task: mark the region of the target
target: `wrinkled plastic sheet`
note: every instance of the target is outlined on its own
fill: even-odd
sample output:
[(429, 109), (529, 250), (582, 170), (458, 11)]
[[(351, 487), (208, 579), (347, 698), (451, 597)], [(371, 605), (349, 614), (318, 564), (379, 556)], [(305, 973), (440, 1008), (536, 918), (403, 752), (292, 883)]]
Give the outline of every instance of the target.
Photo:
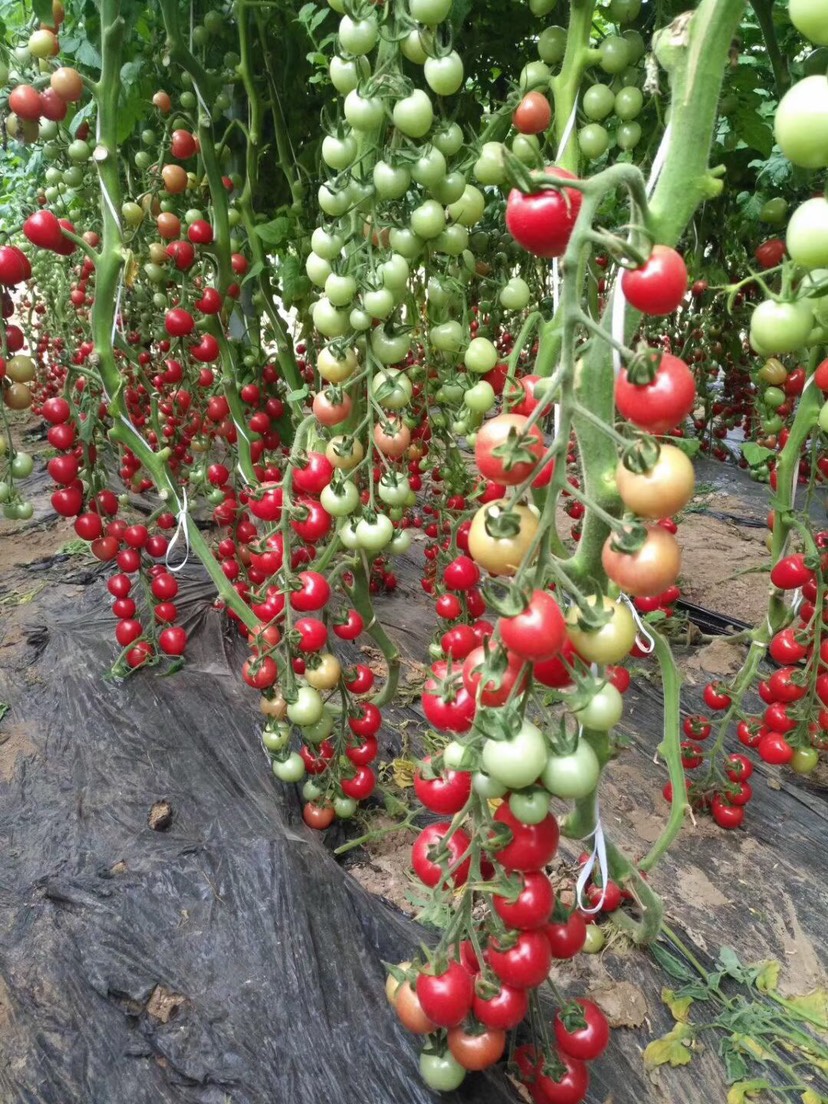
[[(13, 659), (17, 671), (0, 671), (0, 695), (13, 703), (0, 732), (25, 734), (26, 747), (0, 791), (0, 1099), (3, 1104), (306, 1104), (419, 1104), (440, 1098), (423, 1087), (417, 1068), (418, 1043), (401, 1028), (384, 998), (384, 961), (400, 961), (428, 936), (418, 926), (366, 892), (338, 865), (320, 835), (304, 828), (298, 791), (273, 780), (259, 742), (257, 698), (238, 677), (245, 648), (211, 607), (209, 587), (188, 567), (178, 603), (191, 638), (186, 667), (170, 678), (152, 668), (120, 683), (104, 679), (113, 657), (112, 620), (100, 571), (87, 572), (86, 587), (67, 589), (75, 569), (69, 559), (36, 607), (27, 641), (0, 652), (0, 666)], [(441, 1099), (497, 1104), (515, 1098), (503, 1076), (470, 1075), (461, 1091)], [(174, 819), (166, 832), (148, 826), (150, 806), (161, 798), (171, 802)]]

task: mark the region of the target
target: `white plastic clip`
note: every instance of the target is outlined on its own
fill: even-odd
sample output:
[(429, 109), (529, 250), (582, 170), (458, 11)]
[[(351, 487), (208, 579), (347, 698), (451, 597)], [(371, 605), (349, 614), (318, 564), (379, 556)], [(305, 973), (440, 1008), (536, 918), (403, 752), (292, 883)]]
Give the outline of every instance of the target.
[[(174, 574), (182, 570), (186, 565), (189, 559), (190, 549), (187, 488), (183, 487), (183, 504), (177, 499), (178, 513), (178, 522), (176, 530), (167, 548), (165, 556), (165, 565), (168, 571)], [(183, 533), (185, 544), (185, 555), (181, 562), (173, 566), (170, 562), (171, 555)]]
[[(587, 838), (594, 837), (594, 845), (590, 857), (582, 867), (576, 883), (576, 904), (580, 911), (589, 915), (597, 914), (603, 907), (609, 875), (605, 838), (599, 811), (597, 812), (595, 829)], [(583, 895), (586, 887), (597, 865), (601, 879), (601, 892), (597, 903), (591, 907), (586, 903)]]

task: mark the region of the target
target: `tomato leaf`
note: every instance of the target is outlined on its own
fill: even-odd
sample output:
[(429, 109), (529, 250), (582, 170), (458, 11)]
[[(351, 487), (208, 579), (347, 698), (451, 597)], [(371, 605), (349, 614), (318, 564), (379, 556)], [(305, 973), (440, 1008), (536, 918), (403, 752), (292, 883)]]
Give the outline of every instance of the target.
[(688, 1024), (676, 1023), (672, 1030), (666, 1035), (648, 1044), (643, 1053), (643, 1059), (646, 1066), (650, 1068), (668, 1064), (672, 1067), (682, 1066), (688, 1064), (692, 1058), (690, 1047), (692, 1040), (692, 1029)]
[(674, 990), (665, 988), (661, 992), (661, 999), (667, 1006), (676, 1021), (685, 1023), (689, 1022), (689, 1010), (693, 1003), (692, 997), (684, 996), (679, 996)]
[(660, 943), (654, 943), (649, 949), (651, 954), (668, 975), (680, 981), (691, 982), (695, 980), (693, 973), (683, 962), (669, 951)]
[(669, 437), (669, 443), (679, 449), (692, 459), (699, 452), (701, 445), (701, 441), (697, 438), (687, 438)]
[(743, 457), (751, 468), (759, 467), (767, 462), (774, 455), (774, 451), (759, 445), (753, 442), (748, 441), (743, 444), (741, 449)]
[(764, 1079), (757, 1079), (749, 1081), (742, 1081), (731, 1086), (727, 1096), (727, 1104), (744, 1104), (761, 1092), (771, 1087), (769, 1082)]
[(772, 130), (768, 122), (753, 110), (740, 104), (731, 121), (735, 130), (739, 137), (749, 148), (757, 150), (765, 159), (770, 156), (774, 142)]
[(748, 1074), (748, 1066), (743, 1056), (734, 1046), (732, 1041), (728, 1036), (721, 1040), (719, 1052), (725, 1066), (727, 1080), (729, 1084), (742, 1080)]
[(39, 21), (46, 23), (48, 25), (52, 24), (53, 11), (52, 10), (52, 0), (33, 0), (32, 5), (33, 12)]
[(780, 962), (774, 960), (770, 960), (761, 965), (756, 976), (755, 983), (758, 990), (763, 993), (768, 993), (776, 990), (778, 983), (781, 966)]
[(294, 228), (294, 222), (287, 216), (279, 216), (270, 221), (257, 225), (255, 229), (256, 234), (265, 245), (276, 247), (284, 244), (291, 239)]

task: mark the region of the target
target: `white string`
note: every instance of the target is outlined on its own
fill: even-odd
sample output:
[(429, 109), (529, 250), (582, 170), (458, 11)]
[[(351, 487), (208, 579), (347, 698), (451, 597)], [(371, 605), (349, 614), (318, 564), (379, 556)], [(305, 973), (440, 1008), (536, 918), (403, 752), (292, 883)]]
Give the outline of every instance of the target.
[[(604, 904), (609, 876), (609, 870), (606, 849), (606, 843), (600, 813), (596, 807), (596, 827), (586, 838), (594, 837), (594, 845), (591, 855), (581, 869), (576, 884), (576, 904), (580, 911), (588, 915), (594, 915), (601, 911)], [(600, 896), (596, 904), (590, 907), (584, 900), (583, 894), (597, 864), (601, 879)]]
[[(560, 141), (555, 160), (559, 162), (565, 152), (571, 137), (577, 117), (577, 95)], [(556, 256), (552, 261), (552, 284), (553, 314), (557, 315), (560, 299), (559, 262)], [(562, 417), (562, 413), (559, 404), (554, 404), (554, 432), (556, 439), (559, 434)]]
[(564, 153), (568, 145), (576, 121), (578, 100), (576, 95), (570, 115), (560, 141), (556, 157), (556, 162), (560, 160)]
[(635, 642), (640, 651), (647, 655), (651, 654), (655, 648), (655, 641), (629, 596), (625, 594), (620, 594), (618, 601), (623, 601), (627, 604), (637, 629), (637, 633)]
[(116, 299), (110, 343), (113, 345), (118, 328), (119, 315), (123, 288), (124, 287), (124, 266), (121, 267)]
[[(182, 570), (187, 564), (190, 553), (190, 546), (188, 522), (188, 503), (187, 488), (182, 486), (183, 498), (183, 506), (176, 496), (178, 524), (174, 535), (167, 548), (165, 556), (165, 565), (168, 571), (174, 574)], [(174, 566), (170, 563), (171, 554), (183, 532), (185, 543), (185, 554), (183, 560), (178, 564)]]

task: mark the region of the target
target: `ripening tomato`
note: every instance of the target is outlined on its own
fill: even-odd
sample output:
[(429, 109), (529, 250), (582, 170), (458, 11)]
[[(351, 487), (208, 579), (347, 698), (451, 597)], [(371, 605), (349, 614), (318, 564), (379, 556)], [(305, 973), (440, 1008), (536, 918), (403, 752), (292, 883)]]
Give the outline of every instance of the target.
[(532, 593), (525, 611), (512, 617), (503, 617), (497, 622), (501, 640), (511, 652), (525, 660), (535, 662), (550, 659), (560, 653), (566, 637), (566, 626), (558, 604), (548, 592), (536, 590)]
[(647, 526), (647, 535), (644, 543), (638, 551), (632, 554), (616, 550), (612, 533), (607, 539), (602, 549), (602, 564), (608, 577), (624, 591), (635, 596), (652, 596), (660, 594), (676, 582), (681, 564), (681, 549), (674, 536), (659, 525)]
[(634, 513), (642, 517), (655, 520), (671, 516), (684, 508), (693, 496), (695, 481), (693, 465), (688, 455), (674, 445), (660, 445), (658, 460), (653, 467), (645, 473), (634, 473), (619, 462), (615, 475), (618, 492), (625, 506)]
[(448, 1048), (453, 1057), (465, 1070), (476, 1071), (488, 1068), (500, 1060), (504, 1052), (506, 1043), (506, 1032), (501, 1029), (488, 1029), (484, 1031), (469, 1031), (460, 1024), (448, 1031)]
[(441, 973), (421, 972), (416, 981), (416, 992), (425, 1015), (440, 1027), (452, 1028), (462, 1023), (471, 1008), (474, 994), (474, 986), (472, 977), (459, 962), (451, 961)]
[(512, 834), (511, 840), (494, 853), (494, 857), (506, 870), (523, 871), (539, 870), (551, 860), (557, 849), (559, 838), (559, 829), (555, 816), (548, 815), (539, 824), (529, 825), (518, 821), (507, 804), (502, 804), (497, 810), (494, 817), (495, 825), (507, 827)]
[[(499, 674), (487, 677), (481, 688), (483, 669), (486, 659), (483, 647), (479, 646), (469, 653), (464, 662), (462, 670), (463, 683), (470, 696), (484, 706), (490, 707), (504, 704), (517, 684), (517, 693), (521, 692), (528, 676), (524, 671), (525, 663), (521, 657), (502, 649), (493, 649), (489, 655), (489, 662), (497, 665)], [(499, 670), (505, 659), (505, 666), (503, 670)]]
[(548, 100), (541, 92), (533, 91), (527, 93), (522, 99), (515, 110), (512, 121), (516, 129), (523, 134), (541, 134), (549, 128), (552, 116), (552, 110)]
[[(485, 422), (477, 433), (475, 445), (475, 459), (479, 470), (484, 477), (504, 486), (515, 486), (523, 482), (533, 473), (544, 452), (543, 434), (537, 424), (527, 430), (528, 417), (516, 414), (501, 414)], [(513, 461), (497, 453), (511, 445), (523, 452), (530, 452), (532, 459)]]
[(548, 923), (555, 901), (555, 895), (550, 880), (542, 870), (525, 871), (518, 876), (519, 888), (515, 894), (509, 896), (494, 894), (492, 900), (493, 908), (508, 927), (523, 930), (531, 930), (544, 927)]
[(557, 959), (568, 959), (573, 957), (581, 951), (586, 939), (587, 927), (585, 919), (581, 912), (574, 910), (565, 922), (553, 922), (545, 926), (545, 933), (549, 942), (553, 957)]
[(474, 516), (468, 536), (469, 553), (477, 564), (494, 575), (514, 575), (522, 564), (532, 545), (537, 534), (539, 513), (536, 507), (521, 504), (513, 505), (501, 498), (480, 507)]
[(622, 368), (616, 380), (615, 393), (616, 405), (621, 415), (638, 427), (656, 435), (664, 434), (684, 420), (692, 411), (695, 401), (696, 391), (693, 373), (684, 361), (668, 353), (663, 353), (654, 378), (649, 384), (637, 385), (629, 382), (626, 369)]
[(684, 298), (687, 290), (687, 270), (682, 256), (674, 249), (668, 246), (656, 244), (644, 264), (638, 268), (624, 270), (621, 279), (621, 287), (627, 301), (636, 309), (648, 315), (667, 315), (676, 310)]
[(607, 596), (603, 596), (601, 602), (603, 609), (609, 616), (609, 621), (598, 630), (584, 629), (579, 626), (579, 612), (577, 606), (573, 606), (567, 613), (568, 636), (577, 652), (583, 659), (590, 663), (606, 664), (619, 662), (627, 656), (634, 645), (637, 629), (632, 615), (626, 603), (617, 603)]
[[(506, 227), (517, 242), (526, 250), (544, 258), (561, 257), (565, 251), (582, 205), (582, 194), (576, 188), (566, 187), (560, 190), (552, 188), (527, 195), (514, 188), (509, 194), (506, 210)], [(561, 179), (576, 179), (573, 174), (554, 165), (546, 167), (546, 172)]]
[(406, 1029), (415, 1034), (429, 1034), (436, 1030), (436, 1026), (428, 1017), (423, 1010), (415, 989), (410, 982), (404, 981), (396, 990), (394, 1002), (394, 1007), (400, 1021)]
[(490, 985), (477, 987), (473, 1001), (472, 1011), (476, 1019), (489, 1028), (510, 1030), (519, 1025), (527, 1015), (529, 1008), (527, 991), (504, 984), (494, 993), (490, 993)]
[(446, 870), (450, 867), (455, 867), (454, 872), (448, 877), (453, 886), (461, 886), (468, 880), (470, 865), (470, 857), (460, 862), (463, 855), (468, 851), (470, 844), (469, 836), (461, 829), (457, 829), (449, 836), (450, 822), (444, 821), (428, 826), (420, 832), (412, 847), (412, 864), (415, 874), (423, 883), (431, 888), (446, 883)]
[(435, 773), (431, 763), (431, 756), (426, 756), (423, 761), (423, 768), (418, 768), (414, 775), (414, 788), (416, 796), (425, 807), (431, 811), (443, 815), (453, 815), (463, 808), (470, 797), (472, 780), (469, 772), (445, 768), (439, 773)]

